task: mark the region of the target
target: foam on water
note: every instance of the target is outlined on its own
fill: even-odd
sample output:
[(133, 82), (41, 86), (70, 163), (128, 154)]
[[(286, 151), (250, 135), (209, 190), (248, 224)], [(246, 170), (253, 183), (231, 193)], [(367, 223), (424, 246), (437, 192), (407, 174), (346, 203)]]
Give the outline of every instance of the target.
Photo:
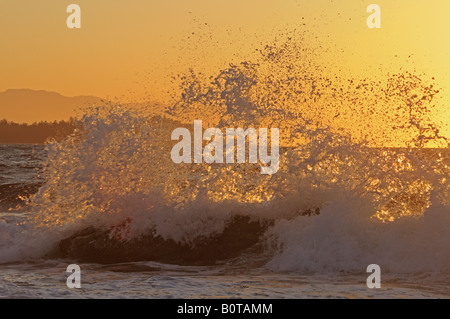
[[(258, 61), (233, 65), (206, 80), (194, 72), (181, 76), (183, 94), (160, 115), (150, 114), (151, 110), (133, 110), (117, 105), (89, 109), (80, 121), (82, 128), (65, 141), (48, 143), (48, 155), (42, 177), (46, 182), (29, 202), (30, 218), (21, 225), (1, 224), (0, 262), (41, 255), (58, 245), (58, 241), (88, 226), (114, 230), (112, 234), (126, 240), (148, 233), (181, 243), (192, 243), (221, 233), (235, 215), (248, 216), (255, 220), (271, 220), (273, 224), (262, 239), (272, 254), (267, 266), (273, 270), (310, 272), (363, 271), (368, 264), (377, 263), (389, 272), (413, 272), (450, 273), (449, 156), (447, 139), (439, 133), (440, 127), (432, 121), (433, 100), (438, 93), (431, 84), (409, 72), (392, 75), (384, 83), (361, 79), (347, 79), (329, 76), (307, 58), (311, 52), (290, 37), (285, 43), (265, 46)], [(210, 127), (280, 127), (282, 148), (279, 173), (269, 176), (260, 174), (259, 164), (174, 164), (170, 157), (172, 145), (171, 132), (175, 127), (188, 127), (198, 118)], [(320, 215), (305, 216), (304, 211), (320, 209)], [(404, 148), (385, 148), (395, 142)], [(117, 227), (126, 221), (126, 227)]]

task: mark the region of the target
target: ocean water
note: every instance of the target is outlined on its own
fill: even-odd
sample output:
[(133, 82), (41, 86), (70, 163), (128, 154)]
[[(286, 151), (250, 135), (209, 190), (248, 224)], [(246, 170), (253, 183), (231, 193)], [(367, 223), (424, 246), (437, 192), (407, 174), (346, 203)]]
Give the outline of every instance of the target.
[[(205, 266), (179, 265), (148, 261), (123, 262), (103, 264), (68, 258), (54, 258), (45, 256), (64, 236), (56, 237), (54, 229), (39, 230), (32, 218), (40, 213), (25, 199), (45, 184), (43, 179), (48, 151), (42, 145), (1, 145), (1, 170), (0, 257), (0, 297), (5, 298), (446, 298), (450, 296), (449, 281), (448, 236), (440, 216), (436, 222), (419, 218), (390, 225), (381, 223), (373, 229), (356, 221), (339, 222), (334, 218), (352, 218), (348, 213), (336, 211), (343, 208), (342, 203), (332, 206), (338, 216), (331, 219), (315, 223), (316, 216), (280, 219), (261, 239), (262, 248), (245, 250), (236, 257)], [(379, 263), (382, 271), (380, 289), (370, 289), (365, 285), (368, 276), (363, 265), (371, 263)], [(69, 289), (66, 284), (68, 265), (76, 263), (81, 267), (82, 289)], [(272, 240), (275, 233), (285, 247), (265, 247)], [(363, 255), (364, 247), (372, 257)], [(438, 215), (444, 212), (429, 212)], [(441, 152), (432, 149), (430, 153)], [(36, 187), (30, 192), (29, 187)]]
[[(0, 145), (0, 298), (448, 298), (450, 290), (450, 156), (448, 139), (440, 134), (448, 121), (436, 122), (434, 98), (439, 92), (425, 79), (406, 71), (386, 77), (385, 82), (368, 79), (329, 77), (310, 58), (315, 52), (288, 39), (285, 43), (269, 45), (262, 49), (260, 59), (230, 66), (209, 78), (193, 71), (180, 76), (180, 95), (163, 109), (144, 108), (134, 109), (114, 104), (90, 107), (79, 120), (79, 129), (62, 142), (50, 141), (45, 145)], [(202, 120), (205, 128), (280, 128), (279, 171), (272, 175), (260, 174), (260, 164), (175, 164), (171, 158), (173, 129), (180, 127), (192, 129), (193, 120)], [(81, 289), (68, 289), (66, 266), (77, 263), (81, 269)], [(380, 265), (381, 289), (367, 288), (367, 267), (372, 264)]]

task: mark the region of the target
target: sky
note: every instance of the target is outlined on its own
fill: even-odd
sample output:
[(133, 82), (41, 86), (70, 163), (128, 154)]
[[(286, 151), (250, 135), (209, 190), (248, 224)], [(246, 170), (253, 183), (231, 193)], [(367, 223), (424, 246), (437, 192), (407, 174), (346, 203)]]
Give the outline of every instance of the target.
[[(38, 1), (20, 0), (0, 0), (0, 92), (9, 89), (29, 89), (55, 91), (66, 96), (88, 95), (132, 101), (143, 99), (162, 101), (168, 97), (172, 82), (171, 77), (192, 68), (214, 73), (230, 63), (245, 60), (266, 42), (270, 42), (284, 31), (303, 27), (329, 48), (320, 58), (338, 73), (375, 77), (400, 67), (411, 68), (428, 77), (434, 77), (444, 101), (450, 101), (450, 43), (448, 39), (450, 2), (446, 0), (369, 0), (219, 0), (172, 0), (168, 1), (142, 0), (117, 1), (113, 0), (42, 0)], [(381, 8), (382, 29), (368, 29), (366, 6), (376, 2)], [(73, 2), (81, 7), (81, 29), (68, 29), (66, 8)], [(450, 118), (449, 109), (442, 106), (441, 119)]]

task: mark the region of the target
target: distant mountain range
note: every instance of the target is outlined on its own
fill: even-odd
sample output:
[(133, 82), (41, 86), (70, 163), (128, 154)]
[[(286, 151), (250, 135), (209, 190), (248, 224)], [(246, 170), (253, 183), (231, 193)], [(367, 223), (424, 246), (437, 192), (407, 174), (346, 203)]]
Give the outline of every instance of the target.
[(5, 119), (20, 123), (30, 123), (42, 121), (55, 121), (66, 120), (75, 115), (77, 109), (95, 104), (101, 104), (103, 99), (93, 96), (83, 96), (67, 97), (55, 92), (51, 92), (42, 90), (20, 89), (10, 89), (0, 93), (0, 119)]

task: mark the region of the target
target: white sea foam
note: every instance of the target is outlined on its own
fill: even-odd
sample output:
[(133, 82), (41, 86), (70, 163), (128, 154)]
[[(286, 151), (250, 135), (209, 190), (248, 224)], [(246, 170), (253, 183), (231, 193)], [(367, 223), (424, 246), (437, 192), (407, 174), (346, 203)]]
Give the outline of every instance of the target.
[[(411, 74), (395, 76), (388, 80), (387, 88), (375, 82), (354, 80), (343, 88), (343, 79), (331, 80), (320, 76), (317, 67), (300, 59), (295, 46), (267, 47), (259, 64), (246, 63), (223, 70), (211, 81), (185, 80), (182, 98), (161, 114), (154, 116), (117, 105), (89, 109), (80, 121), (81, 129), (65, 141), (49, 143), (42, 177), (46, 182), (27, 206), (31, 217), (22, 225), (0, 225), (0, 235), (5, 238), (0, 247), (2, 262), (39, 255), (51, 250), (61, 240), (89, 226), (111, 230), (111, 235), (126, 240), (150, 233), (182, 244), (220, 234), (233, 217), (239, 215), (272, 222), (263, 240), (271, 247), (276, 247), (267, 267), (280, 271), (360, 271), (370, 264), (377, 263), (385, 270), (393, 272), (450, 272), (449, 195), (449, 158), (447, 142), (425, 111), (432, 107), (431, 100), (436, 93)], [(170, 157), (173, 144), (170, 132), (196, 119), (203, 119), (204, 123), (221, 129), (229, 127), (280, 127), (280, 169), (272, 176), (261, 175), (258, 164), (174, 164)], [(375, 103), (382, 92), (385, 105), (394, 113), (398, 104), (409, 100), (410, 112), (400, 112), (378, 120), (379, 128), (359, 126), (361, 137), (372, 132), (377, 139), (371, 141), (355, 138), (355, 127), (347, 133), (336, 118), (343, 117), (355, 123), (366, 120), (367, 113), (378, 111)], [(410, 148), (373, 147), (373, 141), (383, 141), (386, 120), (396, 118), (396, 127), (391, 131), (407, 137)], [(334, 104), (337, 99), (341, 102), (340, 114), (336, 114)], [(425, 149), (432, 142), (442, 149)], [(409, 89), (400, 91), (391, 89), (395, 85)]]

